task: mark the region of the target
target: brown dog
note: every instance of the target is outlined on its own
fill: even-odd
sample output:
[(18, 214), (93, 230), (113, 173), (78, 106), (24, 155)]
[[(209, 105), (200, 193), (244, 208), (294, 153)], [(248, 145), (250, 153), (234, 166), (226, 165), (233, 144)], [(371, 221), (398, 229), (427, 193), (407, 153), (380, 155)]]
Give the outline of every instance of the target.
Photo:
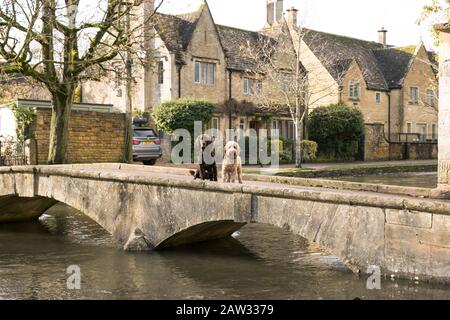
[[(211, 164), (206, 163), (204, 156), (204, 153), (207, 148), (214, 143), (214, 139), (208, 135), (204, 134), (196, 139), (195, 143), (198, 150), (201, 150), (201, 155), (198, 160), (199, 168), (195, 171), (191, 170), (190, 173), (194, 178), (194, 180), (198, 179), (203, 180), (218, 181), (218, 175), (217, 166), (215, 161)], [(211, 155), (213, 158), (215, 155), (215, 150), (212, 150)]]

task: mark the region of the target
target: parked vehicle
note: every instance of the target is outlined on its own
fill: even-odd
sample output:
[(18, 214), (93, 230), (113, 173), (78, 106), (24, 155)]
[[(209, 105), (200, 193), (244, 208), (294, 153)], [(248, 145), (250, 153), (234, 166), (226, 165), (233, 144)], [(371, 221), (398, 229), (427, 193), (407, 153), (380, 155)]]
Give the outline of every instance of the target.
[(155, 165), (157, 160), (162, 156), (161, 142), (156, 133), (153, 129), (146, 127), (142, 127), (138, 121), (134, 121), (133, 130), (133, 138), (132, 142), (133, 146), (133, 160), (136, 161), (142, 162), (146, 165)]

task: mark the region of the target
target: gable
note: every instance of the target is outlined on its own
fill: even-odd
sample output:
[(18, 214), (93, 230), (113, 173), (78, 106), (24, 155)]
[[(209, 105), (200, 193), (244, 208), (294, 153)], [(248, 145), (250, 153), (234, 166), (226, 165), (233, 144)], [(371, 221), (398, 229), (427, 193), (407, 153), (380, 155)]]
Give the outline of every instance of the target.
[(404, 79), (403, 83), (408, 80), (412, 80), (417, 82), (417, 78), (423, 79), (420, 82), (429, 84), (437, 82), (436, 74), (433, 69), (433, 65), (432, 61), (430, 61), (429, 57), (429, 53), (423, 44), (416, 48), (415, 54), (411, 60), (409, 67)]
[(186, 51), (192, 55), (206, 58), (210, 58), (222, 60), (224, 59), (224, 52), (217, 28), (207, 3), (205, 2), (201, 7), (199, 11), (200, 13), (196, 22), (189, 42)]

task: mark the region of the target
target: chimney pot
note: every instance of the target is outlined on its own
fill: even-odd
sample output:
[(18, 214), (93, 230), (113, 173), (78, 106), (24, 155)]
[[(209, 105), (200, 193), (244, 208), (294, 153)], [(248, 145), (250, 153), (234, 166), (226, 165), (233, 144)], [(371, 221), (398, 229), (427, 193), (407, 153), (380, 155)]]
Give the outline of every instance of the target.
[(298, 9), (291, 7), (291, 8), (287, 10), (288, 14), (288, 24), (292, 26), (297, 26), (298, 24)]

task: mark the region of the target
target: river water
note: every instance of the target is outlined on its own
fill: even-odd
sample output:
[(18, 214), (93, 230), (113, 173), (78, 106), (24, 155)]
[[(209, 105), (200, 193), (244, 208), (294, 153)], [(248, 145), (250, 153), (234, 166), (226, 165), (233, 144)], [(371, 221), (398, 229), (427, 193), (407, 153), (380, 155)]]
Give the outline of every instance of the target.
[(356, 176), (341, 177), (335, 178), (337, 180), (366, 183), (403, 186), (409, 187), (432, 188), (437, 188), (437, 172), (418, 172), (416, 173), (398, 173), (374, 175)]
[[(0, 299), (355, 299), (450, 299), (450, 286), (386, 279), (382, 280), (382, 291), (367, 291), (365, 277), (359, 278), (348, 270), (338, 259), (303, 239), (280, 229), (262, 225), (248, 225), (231, 239), (194, 245), (187, 248), (161, 252), (141, 253), (129, 253), (121, 251), (112, 245), (110, 236), (96, 224), (72, 208), (58, 205), (48, 211), (46, 216), (41, 222), (0, 225)], [(81, 290), (67, 290), (67, 276), (66, 272), (69, 265), (78, 265), (81, 271)]]

